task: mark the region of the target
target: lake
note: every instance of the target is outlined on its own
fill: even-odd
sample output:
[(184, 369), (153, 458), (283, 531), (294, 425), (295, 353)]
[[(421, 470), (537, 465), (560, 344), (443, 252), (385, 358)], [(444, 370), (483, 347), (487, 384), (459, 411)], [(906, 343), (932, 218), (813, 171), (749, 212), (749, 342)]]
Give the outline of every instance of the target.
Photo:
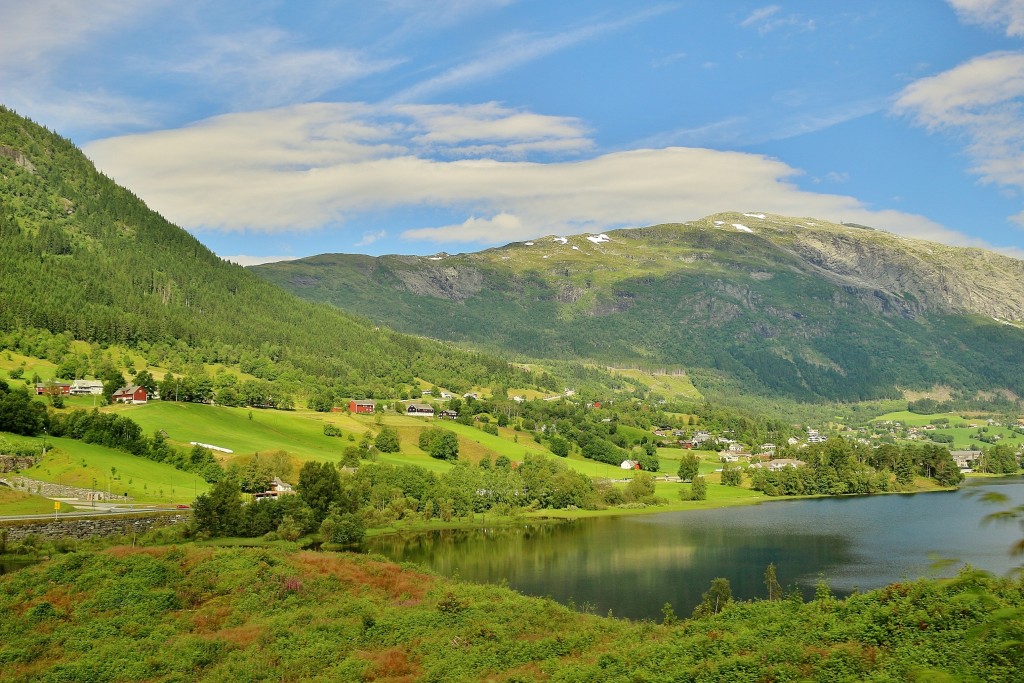
[[(949, 576), (964, 563), (1003, 575), (1021, 563), (1009, 555), (1010, 546), (1023, 534), (1018, 524), (982, 523), (985, 516), (1004, 507), (983, 503), (977, 493), (995, 490), (1009, 497), (1012, 504), (1024, 504), (1024, 478), (970, 480), (960, 491), (775, 501), (753, 506), (524, 525), (520, 527), (386, 536), (367, 540), (366, 549), (397, 561), (417, 562), (445, 575), (476, 581), (507, 584), (515, 590), (593, 609), (596, 613), (635, 618), (660, 618), (662, 606), (669, 601), (679, 615), (689, 615), (714, 577), (728, 578), (737, 599), (764, 597), (763, 575), (768, 563), (775, 563), (781, 586), (812, 596), (816, 582), (824, 578), (838, 596), (924, 576)], [(938, 559), (955, 560), (954, 566), (933, 567)]]

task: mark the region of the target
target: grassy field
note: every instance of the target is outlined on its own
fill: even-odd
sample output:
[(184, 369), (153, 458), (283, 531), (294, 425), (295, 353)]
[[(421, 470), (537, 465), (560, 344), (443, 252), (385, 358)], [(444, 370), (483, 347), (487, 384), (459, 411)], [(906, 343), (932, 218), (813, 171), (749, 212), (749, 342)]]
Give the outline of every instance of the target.
[[(979, 417), (965, 416), (955, 413), (943, 413), (923, 415), (906, 411), (899, 411), (880, 416), (872, 422), (894, 421), (908, 426), (921, 427), (931, 424), (937, 420), (947, 420), (950, 426), (922, 432), (924, 439), (931, 435), (945, 435), (953, 437), (953, 442), (947, 445), (953, 450), (976, 450), (990, 447), (994, 444), (984, 442), (979, 438), (982, 434), (987, 438), (1000, 436), (999, 443), (1008, 443), (1018, 449), (1024, 442), (1024, 437), (1006, 427), (988, 425), (985, 419)], [(917, 440), (906, 443), (922, 443), (927, 441)]]
[(713, 451), (680, 449), (676, 448), (659, 448), (657, 451), (660, 464), (660, 473), (672, 476), (677, 474), (681, 458), (685, 455), (690, 454), (698, 456), (701, 460), (699, 467), (699, 473), (703, 475), (710, 475), (723, 466), (718, 452)]
[[(13, 490), (0, 485), (0, 515), (26, 515), (54, 513), (54, 502), (44, 497)], [(63, 514), (74, 511), (75, 507), (63, 502), (59, 512)]]
[[(50, 448), (44, 460), (36, 466), (22, 472), (27, 477), (82, 488), (92, 488), (117, 494), (126, 493), (138, 503), (172, 504), (192, 502), (196, 493), (205, 493), (210, 486), (193, 474), (178, 470), (169, 465), (158, 463), (108, 448), (75, 440), (50, 437), (48, 441)], [(4, 508), (4, 514), (16, 514)]]
[[(133, 406), (112, 406), (106, 409), (121, 412), (139, 424), (148, 435), (162, 429), (166, 432), (169, 440), (178, 445), (186, 446), (193, 441), (214, 445), (232, 450), (235, 455), (250, 455), (257, 452), (285, 450), (300, 462), (311, 460), (339, 462), (345, 447), (351, 443), (346, 436), (361, 437), (364, 427), (340, 413), (319, 413), (304, 410), (294, 411), (265, 410), (157, 401), (152, 401), (145, 405)], [(323, 434), (324, 422), (332, 422), (344, 431), (343, 437), (328, 437)]]
[(639, 381), (648, 386), (654, 392), (669, 397), (701, 398), (702, 394), (692, 383), (688, 374), (671, 374), (653, 373), (636, 369), (606, 368), (612, 374)]
[[(13, 351), (5, 351), (0, 354), (0, 368), (3, 372), (3, 378), (13, 384), (32, 378), (33, 374), (38, 374), (43, 380), (52, 378), (56, 368), (55, 363), (40, 359), (22, 355)], [(21, 380), (9, 380), (9, 372), (24, 365), (24, 374)]]

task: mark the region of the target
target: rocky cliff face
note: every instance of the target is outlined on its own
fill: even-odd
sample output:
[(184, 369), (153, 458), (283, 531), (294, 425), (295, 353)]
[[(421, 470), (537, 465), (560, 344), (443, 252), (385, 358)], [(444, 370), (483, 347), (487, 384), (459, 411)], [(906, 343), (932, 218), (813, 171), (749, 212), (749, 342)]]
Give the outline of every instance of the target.
[(903, 239), (891, 235), (873, 234), (870, 239), (837, 231), (794, 232), (793, 252), (821, 273), (822, 277), (888, 301), (892, 307), (913, 314), (925, 311), (971, 313), (1024, 323), (1024, 262), (978, 249), (959, 249), (943, 245)]

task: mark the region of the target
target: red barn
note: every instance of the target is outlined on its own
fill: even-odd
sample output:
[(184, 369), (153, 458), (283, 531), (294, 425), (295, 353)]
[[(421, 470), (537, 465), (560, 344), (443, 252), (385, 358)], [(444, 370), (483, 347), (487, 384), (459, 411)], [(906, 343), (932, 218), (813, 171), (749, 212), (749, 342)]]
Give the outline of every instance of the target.
[(375, 410), (375, 401), (369, 400), (350, 400), (349, 405), (349, 413), (373, 414)]
[(129, 385), (116, 390), (111, 398), (113, 403), (147, 404), (148, 396), (144, 388), (134, 385)]

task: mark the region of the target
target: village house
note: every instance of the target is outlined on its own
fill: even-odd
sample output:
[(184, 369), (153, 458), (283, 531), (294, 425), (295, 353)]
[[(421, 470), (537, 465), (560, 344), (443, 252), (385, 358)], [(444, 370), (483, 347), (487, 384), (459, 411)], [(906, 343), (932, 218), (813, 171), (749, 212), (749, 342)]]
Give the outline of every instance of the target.
[(406, 412), (408, 415), (428, 417), (434, 417), (434, 410), (431, 405), (422, 403), (411, 403), (406, 407)]
[(148, 400), (148, 395), (145, 389), (134, 384), (130, 384), (121, 388), (114, 392), (111, 398), (112, 403), (141, 404), (146, 404)]
[(70, 395), (99, 395), (103, 393), (103, 382), (99, 380), (88, 380), (81, 379), (74, 380), (70, 386)]
[(806, 462), (796, 459), (784, 458), (758, 463), (751, 464), (751, 468), (764, 468), (774, 472), (780, 471), (787, 468), (797, 468), (805, 466)]
[(372, 400), (350, 400), (349, 405), (349, 412), (357, 414), (371, 414), (375, 412), (376, 403)]
[(61, 382), (48, 382), (46, 383), (36, 384), (36, 395), (43, 395), (50, 394), (51, 392), (63, 395), (69, 395), (71, 392), (71, 385)]
[(965, 472), (970, 472), (977, 461), (983, 454), (979, 451), (969, 451), (958, 450), (956, 451), (951, 451), (950, 454), (959, 469)]
[(260, 500), (277, 499), (283, 495), (289, 495), (294, 493), (293, 487), (276, 476), (274, 478), (266, 491), (253, 494), (253, 500)]
[(441, 411), (438, 415), (441, 419), (445, 419), (454, 420), (458, 418), (458, 413), (453, 410), (446, 409)]

